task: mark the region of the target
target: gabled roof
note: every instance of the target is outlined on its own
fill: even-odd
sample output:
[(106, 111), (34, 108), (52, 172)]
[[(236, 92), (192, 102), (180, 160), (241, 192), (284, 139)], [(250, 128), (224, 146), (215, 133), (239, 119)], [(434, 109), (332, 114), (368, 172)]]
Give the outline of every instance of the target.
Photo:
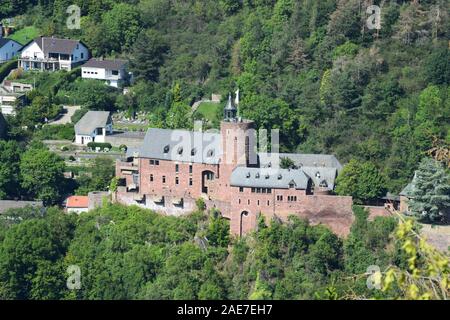
[(104, 111), (88, 111), (78, 122), (75, 126), (75, 133), (78, 135), (88, 135), (92, 134), (92, 132), (98, 128), (104, 128), (107, 124), (111, 123), (110, 112)]
[(123, 68), (128, 62), (129, 61), (117, 59), (113, 60), (105, 60), (92, 58), (81, 67), (98, 68), (100, 68), (110, 70), (119, 70)]
[(314, 183), (316, 187), (321, 187), (326, 188), (331, 191), (334, 190), (336, 177), (337, 179), (338, 172), (337, 168), (331, 167), (307, 167), (305, 166), (300, 169), (305, 172), (305, 174), (311, 178)]
[(308, 187), (308, 183), (310, 179), (302, 170), (276, 169), (260, 168), (238, 167), (234, 169), (231, 178), (230, 185), (236, 187), (264, 188), (281, 189), (288, 189), (292, 186), (298, 190), (306, 190)]
[(214, 164), (218, 164), (222, 155), (221, 136), (217, 133), (195, 131), (158, 129), (152, 128), (148, 130), (143, 143), (138, 151), (140, 157), (147, 158), (185, 162)]
[(88, 208), (89, 206), (89, 197), (87, 196), (72, 196), (67, 199), (66, 208)]
[(68, 54), (72, 54), (75, 49), (77, 45), (81, 44), (86, 47), (80, 40), (63, 39), (51, 37), (38, 37), (28, 43), (24, 46), (27, 46), (32, 43), (35, 42), (44, 53), (46, 55), (51, 52), (52, 53)]
[(289, 158), (294, 162), (297, 167), (325, 167), (336, 168), (339, 172), (343, 167), (334, 155), (320, 154), (306, 154), (272, 153), (258, 153), (260, 163), (262, 168), (270, 165), (275, 168), (281, 162), (281, 158)]
[(10, 42), (11, 42), (11, 41), (16, 43), (20, 45), (19, 46), (23, 47), (22, 46), (22, 45), (16, 41), (8, 38), (0, 38), (0, 49)]

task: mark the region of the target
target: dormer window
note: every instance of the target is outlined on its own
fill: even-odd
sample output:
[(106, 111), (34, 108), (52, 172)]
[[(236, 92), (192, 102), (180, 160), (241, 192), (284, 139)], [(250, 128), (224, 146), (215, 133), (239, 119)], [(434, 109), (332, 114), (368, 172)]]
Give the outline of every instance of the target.
[(207, 155), (208, 158), (210, 158), (214, 156), (214, 151), (215, 150), (212, 149), (208, 150)]
[(257, 173), (255, 177), (257, 178), (255, 179), (259, 179), (260, 177), (260, 173)]
[(179, 147), (177, 151), (178, 154), (181, 155), (183, 154), (183, 147)]
[(246, 176), (246, 178), (250, 178), (251, 177), (251, 173), (249, 171)]
[(195, 156), (197, 152), (196, 148), (192, 148), (194, 149), (191, 149), (191, 156)]
[(170, 146), (168, 145), (166, 145), (163, 150), (164, 151), (164, 155), (165, 154), (169, 153), (170, 149)]
[(280, 173), (278, 176), (278, 180), (282, 180), (282, 175)]
[(319, 180), (321, 177), (321, 176), (320, 172), (318, 172), (317, 171), (316, 176)]
[(269, 179), (270, 177), (270, 175), (268, 173), (265, 177), (265, 179)]
[(328, 184), (326, 180), (323, 180), (320, 184), (319, 186), (322, 188), (328, 188)]

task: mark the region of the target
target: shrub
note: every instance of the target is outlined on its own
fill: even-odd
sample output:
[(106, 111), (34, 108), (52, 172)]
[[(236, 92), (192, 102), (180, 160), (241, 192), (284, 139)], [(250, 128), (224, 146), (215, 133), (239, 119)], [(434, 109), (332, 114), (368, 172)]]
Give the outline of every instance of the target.
[(122, 151), (126, 152), (128, 148), (126, 145), (122, 144), (123, 145), (120, 145), (119, 149)]
[(88, 143), (87, 147), (92, 150), (97, 150), (95, 149), (100, 148), (100, 150), (104, 150), (109, 149), (109, 151), (112, 147), (113, 146), (109, 143), (105, 143), (91, 142), (89, 143)]

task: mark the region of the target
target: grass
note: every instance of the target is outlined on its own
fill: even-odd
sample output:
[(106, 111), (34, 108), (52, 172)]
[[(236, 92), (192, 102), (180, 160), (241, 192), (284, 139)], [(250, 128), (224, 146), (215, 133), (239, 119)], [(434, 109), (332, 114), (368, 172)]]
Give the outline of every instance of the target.
[(11, 35), (7, 38), (9, 38), (20, 43), (20, 44), (24, 45), (38, 36), (39, 36), (40, 32), (39, 31), (36, 27), (32, 26), (28, 26), (15, 32)]
[(222, 108), (221, 104), (208, 102), (202, 102), (195, 113), (202, 115), (203, 118), (211, 122), (217, 119), (218, 111), (219, 108)]

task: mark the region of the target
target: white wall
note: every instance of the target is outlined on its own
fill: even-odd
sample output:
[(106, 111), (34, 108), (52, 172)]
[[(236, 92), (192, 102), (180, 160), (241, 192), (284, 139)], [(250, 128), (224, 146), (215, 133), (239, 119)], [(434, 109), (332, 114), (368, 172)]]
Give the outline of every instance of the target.
[(67, 208), (67, 213), (74, 213), (79, 214), (84, 213), (89, 211), (88, 208)]
[(24, 48), (21, 54), (21, 57), (25, 58), (26, 57), (30, 57), (34, 58), (34, 57), (36, 53), (36, 57), (40, 59), (44, 59), (44, 54), (41, 50), (36, 42), (33, 42)]
[(82, 78), (90, 79), (94, 79), (105, 80), (106, 78), (106, 70), (101, 68), (82, 67)]
[(72, 61), (73, 63), (77, 63), (81, 62), (86, 61), (89, 59), (89, 52), (88, 50), (83, 44), (79, 43), (77, 49), (76, 47), (72, 54), (73, 55), (73, 59)]
[(87, 145), (89, 142), (93, 142), (92, 138), (93, 140), (94, 133), (93, 136), (85, 135), (76, 135), (75, 142), (77, 144)]
[(12, 58), (18, 54), (18, 52), (22, 47), (23, 46), (14, 41), (10, 41), (0, 49), (0, 62), (11, 60)]

